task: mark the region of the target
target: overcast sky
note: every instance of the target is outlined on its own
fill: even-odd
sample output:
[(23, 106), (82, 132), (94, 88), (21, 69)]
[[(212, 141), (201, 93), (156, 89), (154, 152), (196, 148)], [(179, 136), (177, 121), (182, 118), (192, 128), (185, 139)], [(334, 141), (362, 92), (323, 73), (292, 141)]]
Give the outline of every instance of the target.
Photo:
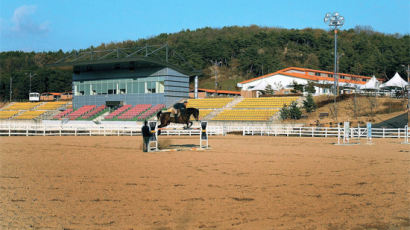
[(134, 40), (151, 37), (163, 33), (172, 33), (187, 29), (193, 30), (207, 26), (217, 28), (235, 25), (241, 26), (256, 25), (262, 26), (301, 29), (310, 27), (314, 28), (329, 29), (323, 21), (324, 15), (328, 12), (338, 12), (345, 17), (345, 24), (342, 29), (353, 28), (357, 25), (370, 26), (377, 31), (390, 34), (398, 33), (403, 35), (410, 33), (410, 0), (335, 0), (331, 1), (317, 0), (234, 0), (230, 1), (218, 0), (152, 0), (148, 1), (132, 0), (0, 0), (0, 51), (20, 50), (27, 51), (55, 51), (61, 49), (66, 52), (75, 49), (87, 48), (92, 45), (96, 46), (102, 43), (117, 42), (125, 40)]

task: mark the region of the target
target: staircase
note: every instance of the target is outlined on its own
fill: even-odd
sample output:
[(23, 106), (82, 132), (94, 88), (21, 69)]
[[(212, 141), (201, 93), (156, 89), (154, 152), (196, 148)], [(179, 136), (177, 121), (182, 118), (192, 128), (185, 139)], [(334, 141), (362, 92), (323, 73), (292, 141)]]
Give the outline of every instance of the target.
[(236, 98), (232, 101), (230, 102), (222, 108), (214, 109), (213, 111), (203, 118), (203, 120), (210, 120), (216, 116), (218, 114), (224, 110), (229, 110), (238, 103), (244, 99), (241, 97), (237, 97), (239, 98)]

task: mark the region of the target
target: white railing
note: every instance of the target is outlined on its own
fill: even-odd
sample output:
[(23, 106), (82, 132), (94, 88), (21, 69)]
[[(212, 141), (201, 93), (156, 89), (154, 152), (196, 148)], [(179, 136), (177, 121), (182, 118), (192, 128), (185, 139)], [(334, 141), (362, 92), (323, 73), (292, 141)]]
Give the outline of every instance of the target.
[[(335, 128), (329, 127), (273, 127), (275, 128), (267, 127), (244, 127), (243, 131), (243, 135), (265, 135), (280, 136), (319, 137), (338, 137), (339, 130), (336, 126)], [(372, 138), (404, 138), (406, 134), (405, 128), (372, 128)], [(358, 128), (350, 128), (350, 134), (351, 138), (366, 138), (368, 133), (367, 128), (356, 127)], [(344, 129), (340, 127), (340, 130), (343, 134)]]
[[(56, 125), (34, 124), (35, 125), (0, 124), (0, 136), (132, 136), (141, 135), (141, 126), (92, 126), (84, 125), (72, 126)], [(219, 126), (211, 125), (207, 128), (208, 135), (224, 135), (232, 133), (247, 135), (287, 136), (312, 137), (338, 137), (338, 128), (326, 127), (297, 127), (276, 125), (274, 126), (244, 126), (236, 125), (232, 126), (218, 125)], [(372, 128), (372, 138), (405, 138), (405, 128)], [(185, 136), (200, 135), (200, 129), (184, 129), (177, 127), (172, 127), (168, 129), (161, 130), (161, 135), (183, 135)], [(367, 138), (367, 128), (358, 128), (350, 128), (351, 138)], [(344, 132), (343, 128), (339, 128), (341, 132)]]
[[(8, 125), (0, 125), (0, 136), (132, 136), (141, 135), (141, 127), (135, 126), (131, 127), (119, 126), (98, 126), (94, 127), (90, 126), (66, 126), (44, 125), (20, 125), (10, 124)], [(200, 129), (191, 129), (171, 128), (166, 130), (161, 130), (161, 135), (186, 135), (190, 136), (195, 135), (200, 135)], [(219, 127), (210, 127), (207, 129), (208, 135), (224, 135), (223, 129)]]

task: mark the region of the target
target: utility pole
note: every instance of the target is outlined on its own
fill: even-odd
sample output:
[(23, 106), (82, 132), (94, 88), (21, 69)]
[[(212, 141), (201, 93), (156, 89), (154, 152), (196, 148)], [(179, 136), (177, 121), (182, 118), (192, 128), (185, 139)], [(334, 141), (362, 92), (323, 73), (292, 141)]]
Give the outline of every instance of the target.
[(33, 92), (31, 91), (32, 81), (31, 82), (32, 78), (33, 77), (37, 75), (37, 74), (32, 75), (30, 71), (29, 73), (29, 77), (30, 81), (29, 88), (29, 93)]
[(11, 103), (12, 99), (12, 76), (10, 76), (10, 93), (9, 91), (10, 98), (9, 100)]
[(222, 63), (222, 61), (211, 61), (211, 62), (214, 66), (215, 82), (215, 96), (217, 96), (218, 83), (217, 79), (218, 75), (218, 71), (217, 69)]
[[(407, 76), (407, 87), (406, 85), (408, 100), (407, 108), (408, 116), (408, 120), (407, 124), (409, 128), (410, 126), (410, 64), (408, 64), (406, 70)], [(405, 67), (407, 66), (401, 65), (404, 67)]]

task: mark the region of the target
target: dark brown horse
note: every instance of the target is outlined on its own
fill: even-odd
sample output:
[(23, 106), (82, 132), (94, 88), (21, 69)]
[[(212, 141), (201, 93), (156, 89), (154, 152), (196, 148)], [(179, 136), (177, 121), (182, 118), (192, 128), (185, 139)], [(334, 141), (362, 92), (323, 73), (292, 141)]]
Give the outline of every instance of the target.
[(163, 112), (161, 111), (157, 113), (157, 118), (160, 123), (161, 124), (157, 127), (160, 128), (165, 127), (169, 125), (171, 123), (186, 124), (186, 128), (190, 128), (192, 126), (193, 122), (189, 121), (192, 114), (197, 122), (199, 118), (199, 110), (195, 108), (188, 108), (184, 111), (186, 112), (181, 112), (181, 115), (177, 118), (176, 122), (174, 117), (171, 117), (171, 116), (170, 112)]

